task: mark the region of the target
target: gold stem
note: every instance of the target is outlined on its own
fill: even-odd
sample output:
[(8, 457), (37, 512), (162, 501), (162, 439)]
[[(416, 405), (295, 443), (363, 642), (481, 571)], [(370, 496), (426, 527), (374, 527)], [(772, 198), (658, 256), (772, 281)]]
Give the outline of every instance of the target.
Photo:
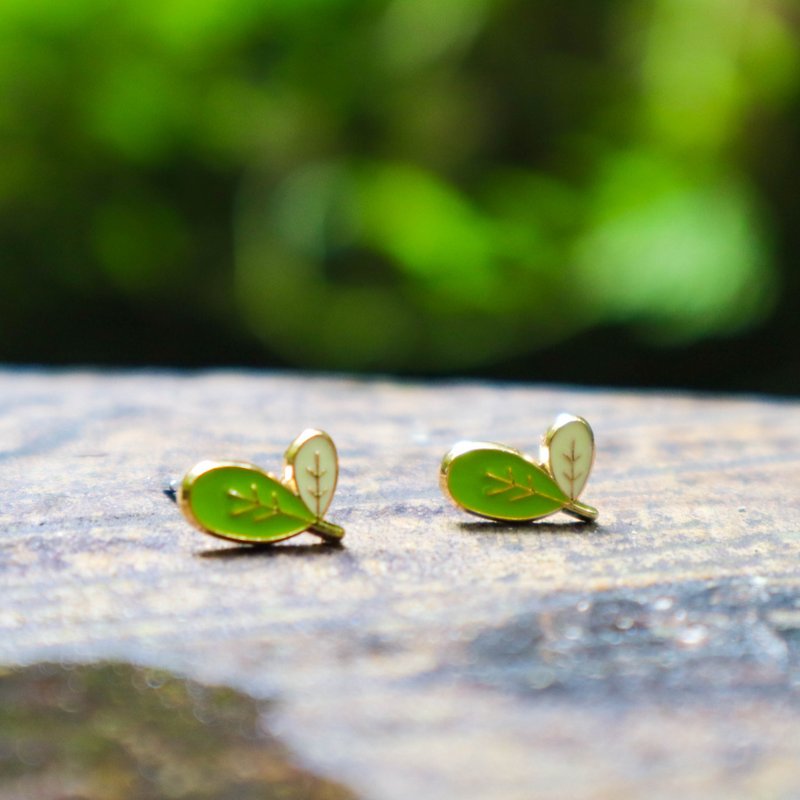
[(345, 532), (343, 528), (339, 526), (322, 519), (318, 519), (308, 529), (308, 531), (316, 534), (326, 541), (333, 543), (339, 542), (344, 536)]
[(592, 522), (596, 520), (598, 516), (598, 510), (593, 507), (575, 500), (573, 500), (563, 507), (562, 511), (573, 516), (582, 521), (587, 522)]

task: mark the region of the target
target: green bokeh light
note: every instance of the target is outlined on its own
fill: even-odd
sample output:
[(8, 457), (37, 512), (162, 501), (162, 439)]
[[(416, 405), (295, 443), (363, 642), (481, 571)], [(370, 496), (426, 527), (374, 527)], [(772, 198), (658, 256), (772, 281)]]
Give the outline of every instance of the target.
[[(800, 51), (788, 0), (655, 0), (645, 5), (621, 0), (577, 10), (516, 0), (271, 0), (142, 0), (5, 0), (0, 21), (0, 299), (0, 316), (18, 327), (44, 297), (56, 304), (63, 291), (122, 299), (144, 309), (161, 308), (179, 292), (188, 314), (259, 340), (267, 352), (292, 364), (363, 369), (427, 371), (467, 369), (526, 354), (597, 326), (622, 324), (642, 336), (673, 342), (698, 340), (753, 326), (767, 315), (780, 290), (780, 269), (763, 185), (756, 173), (760, 131), (799, 97)], [(46, 272), (42, 296), (19, 299), (20, 287)]]

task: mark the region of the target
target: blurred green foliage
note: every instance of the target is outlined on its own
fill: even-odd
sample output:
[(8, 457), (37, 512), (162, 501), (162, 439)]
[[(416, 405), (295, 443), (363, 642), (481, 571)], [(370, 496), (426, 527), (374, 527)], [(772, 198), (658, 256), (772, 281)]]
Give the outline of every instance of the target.
[(313, 367), (423, 372), (466, 370), (511, 359), (603, 326), (627, 326), (652, 341), (676, 345), (739, 332), (768, 318), (786, 284), (786, 258), (768, 184), (792, 138), (782, 120), (797, 107), (800, 85), (797, 8), (791, 0), (582, 0), (571, 3), (506, 0), (0, 0), (0, 315), (7, 358), (40, 360), (61, 345), (66, 361), (108, 353), (85, 343), (128, 315), (133, 322), (117, 348), (118, 361), (127, 361), (151, 324), (171, 333), (191, 352), (201, 328), (229, 344), (220, 350), (235, 361), (237, 342), (260, 341), (267, 359)]

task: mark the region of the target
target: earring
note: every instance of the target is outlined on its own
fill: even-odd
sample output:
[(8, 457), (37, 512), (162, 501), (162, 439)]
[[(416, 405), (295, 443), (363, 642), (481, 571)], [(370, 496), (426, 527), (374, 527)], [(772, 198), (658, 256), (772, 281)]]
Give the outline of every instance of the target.
[(308, 531), (329, 542), (339, 542), (345, 535), (344, 529), (323, 519), (333, 497), (338, 477), (338, 460), (336, 448), (329, 435), (319, 430), (307, 429), (296, 438), (285, 453), (285, 463), (281, 479), (249, 463), (232, 461), (201, 461), (188, 471), (177, 489), (176, 500), (186, 519), (201, 531), (229, 540), (254, 544), (278, 542)]
[(459, 442), (444, 456), (440, 472), (440, 483), (444, 495), (465, 511), (491, 520), (516, 522), (532, 521), (563, 511), (585, 522), (595, 521), (599, 513), (596, 509), (577, 500), (587, 481), (594, 459), (594, 439), (592, 429), (584, 419), (562, 413), (544, 436), (540, 448), (540, 463), (519, 451), (500, 444), (466, 441)]

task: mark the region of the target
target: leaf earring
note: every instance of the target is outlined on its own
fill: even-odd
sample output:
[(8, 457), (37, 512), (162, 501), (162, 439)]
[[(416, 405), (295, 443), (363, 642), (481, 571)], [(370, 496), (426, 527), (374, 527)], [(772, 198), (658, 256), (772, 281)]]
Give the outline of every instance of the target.
[(275, 543), (308, 531), (331, 543), (340, 541), (345, 535), (344, 529), (323, 519), (332, 500), (338, 477), (338, 460), (336, 448), (329, 435), (320, 430), (308, 429), (299, 435), (286, 451), (283, 475), (279, 478), (249, 463), (232, 461), (228, 462), (201, 461), (188, 471), (177, 489), (176, 501), (187, 520), (202, 531), (224, 539), (253, 544)]
[(540, 463), (519, 451), (500, 444), (468, 441), (459, 442), (444, 456), (439, 476), (443, 493), (462, 509), (478, 516), (498, 521), (521, 522), (532, 521), (563, 511), (585, 522), (595, 521), (599, 513), (596, 509), (577, 500), (587, 482), (594, 459), (594, 439), (592, 429), (584, 419), (562, 413), (544, 436), (540, 449)]

